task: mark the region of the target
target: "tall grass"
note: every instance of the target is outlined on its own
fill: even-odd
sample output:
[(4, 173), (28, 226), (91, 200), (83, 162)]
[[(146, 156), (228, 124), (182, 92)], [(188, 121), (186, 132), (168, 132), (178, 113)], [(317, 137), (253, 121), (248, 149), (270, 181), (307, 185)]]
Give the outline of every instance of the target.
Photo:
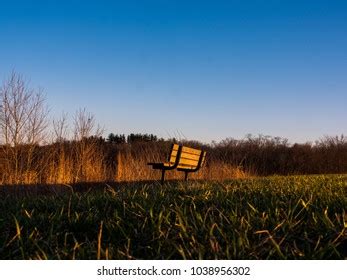
[[(116, 181), (132, 181), (155, 180), (160, 180), (161, 175), (161, 171), (154, 170), (146, 164), (149, 162), (166, 162), (170, 151), (171, 142), (167, 142), (161, 145), (158, 143), (138, 143), (131, 145), (125, 145), (118, 147), (120, 148), (117, 152)], [(222, 180), (236, 178), (243, 178), (248, 176), (247, 172), (242, 170), (233, 164), (229, 163), (229, 164), (214, 158), (208, 158), (207, 163), (200, 171), (189, 175), (189, 178), (193, 179), (208, 180)], [(172, 171), (166, 172), (166, 180), (172, 180), (183, 179), (184, 175), (183, 172)]]
[(347, 176), (327, 176), (271, 177), (266, 178), (233, 180), (226, 182), (197, 182), (187, 183), (169, 182), (162, 187), (155, 183), (148, 183), (105, 185), (91, 185), (88, 192), (80, 192), (77, 187), (58, 194), (46, 187), (33, 189), (32, 195), (28, 189), (26, 195), (22, 192), (15, 193), (15, 188), (0, 188), (0, 259), (7, 259), (345, 259), (347, 255)]
[[(170, 149), (171, 142), (153, 143), (143, 143), (114, 145), (107, 143), (102, 139), (94, 137), (78, 141), (60, 142), (45, 146), (37, 146), (35, 153), (35, 160), (28, 165), (25, 160), (20, 161), (20, 167), (15, 169), (21, 171), (16, 173), (16, 182), (12, 178), (13, 169), (9, 168), (5, 169), (0, 165), (0, 170), (2, 175), (1, 184), (66, 184), (82, 182), (111, 182), (159, 180), (161, 175), (160, 171), (155, 171), (146, 163), (150, 162), (166, 162)], [(228, 163), (211, 158), (204, 167), (202, 171), (190, 175), (190, 179), (206, 179), (221, 180), (235, 178), (242, 178), (247, 176), (247, 172), (230, 163)], [(166, 178), (169, 180), (180, 179), (184, 178), (182, 172), (172, 171), (167, 173)], [(21, 154), (23, 159), (26, 157), (26, 148), (23, 145)], [(0, 159), (2, 155), (0, 152)]]

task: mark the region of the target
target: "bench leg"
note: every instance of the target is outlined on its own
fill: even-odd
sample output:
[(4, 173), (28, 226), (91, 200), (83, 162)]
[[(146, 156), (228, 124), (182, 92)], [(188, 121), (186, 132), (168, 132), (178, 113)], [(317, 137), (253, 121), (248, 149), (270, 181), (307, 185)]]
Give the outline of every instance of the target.
[(165, 176), (165, 170), (163, 169), (162, 171), (161, 182), (162, 186), (164, 184)]
[(183, 180), (188, 181), (188, 172), (185, 172), (185, 179)]

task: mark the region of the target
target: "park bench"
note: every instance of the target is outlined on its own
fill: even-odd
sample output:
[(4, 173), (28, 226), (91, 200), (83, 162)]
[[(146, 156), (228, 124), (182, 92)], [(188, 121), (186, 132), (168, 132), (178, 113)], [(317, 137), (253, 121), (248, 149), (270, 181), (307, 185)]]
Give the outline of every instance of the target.
[(186, 173), (184, 178), (186, 182), (188, 179), (188, 174), (194, 172), (198, 171), (204, 163), (206, 156), (206, 152), (201, 150), (188, 147), (176, 144), (173, 144), (171, 148), (170, 154), (167, 162), (157, 163), (148, 163), (148, 165), (151, 165), (153, 169), (162, 170), (161, 182), (163, 185), (165, 178), (165, 172), (168, 170), (175, 170), (180, 171)]

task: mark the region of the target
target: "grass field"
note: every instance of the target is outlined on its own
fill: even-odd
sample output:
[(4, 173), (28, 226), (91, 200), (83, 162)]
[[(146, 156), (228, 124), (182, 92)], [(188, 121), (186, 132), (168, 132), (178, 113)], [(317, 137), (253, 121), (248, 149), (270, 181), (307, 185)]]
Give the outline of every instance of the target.
[(273, 177), (233, 180), (225, 182), (169, 182), (164, 187), (156, 183), (143, 183), (91, 186), (87, 191), (78, 191), (78, 187), (50, 192), (48, 186), (42, 192), (33, 187), (26, 187), (25, 191), (16, 191), (0, 186), (0, 259), (347, 259), (347, 175), (330, 175), (328, 176), (303, 176)]

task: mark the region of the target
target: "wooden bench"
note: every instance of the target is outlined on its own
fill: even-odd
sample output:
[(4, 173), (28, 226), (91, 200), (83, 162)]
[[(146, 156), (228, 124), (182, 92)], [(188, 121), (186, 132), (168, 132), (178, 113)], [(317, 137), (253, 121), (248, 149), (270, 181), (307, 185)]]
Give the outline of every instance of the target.
[(171, 148), (170, 154), (167, 162), (157, 163), (148, 163), (148, 165), (151, 165), (153, 169), (162, 170), (161, 182), (163, 185), (165, 178), (165, 172), (168, 170), (172, 170), (177, 169), (175, 170), (181, 171), (185, 173), (185, 181), (189, 180), (188, 179), (188, 174), (194, 172), (198, 171), (204, 163), (206, 156), (206, 152), (201, 150), (188, 147), (176, 144), (173, 144)]

